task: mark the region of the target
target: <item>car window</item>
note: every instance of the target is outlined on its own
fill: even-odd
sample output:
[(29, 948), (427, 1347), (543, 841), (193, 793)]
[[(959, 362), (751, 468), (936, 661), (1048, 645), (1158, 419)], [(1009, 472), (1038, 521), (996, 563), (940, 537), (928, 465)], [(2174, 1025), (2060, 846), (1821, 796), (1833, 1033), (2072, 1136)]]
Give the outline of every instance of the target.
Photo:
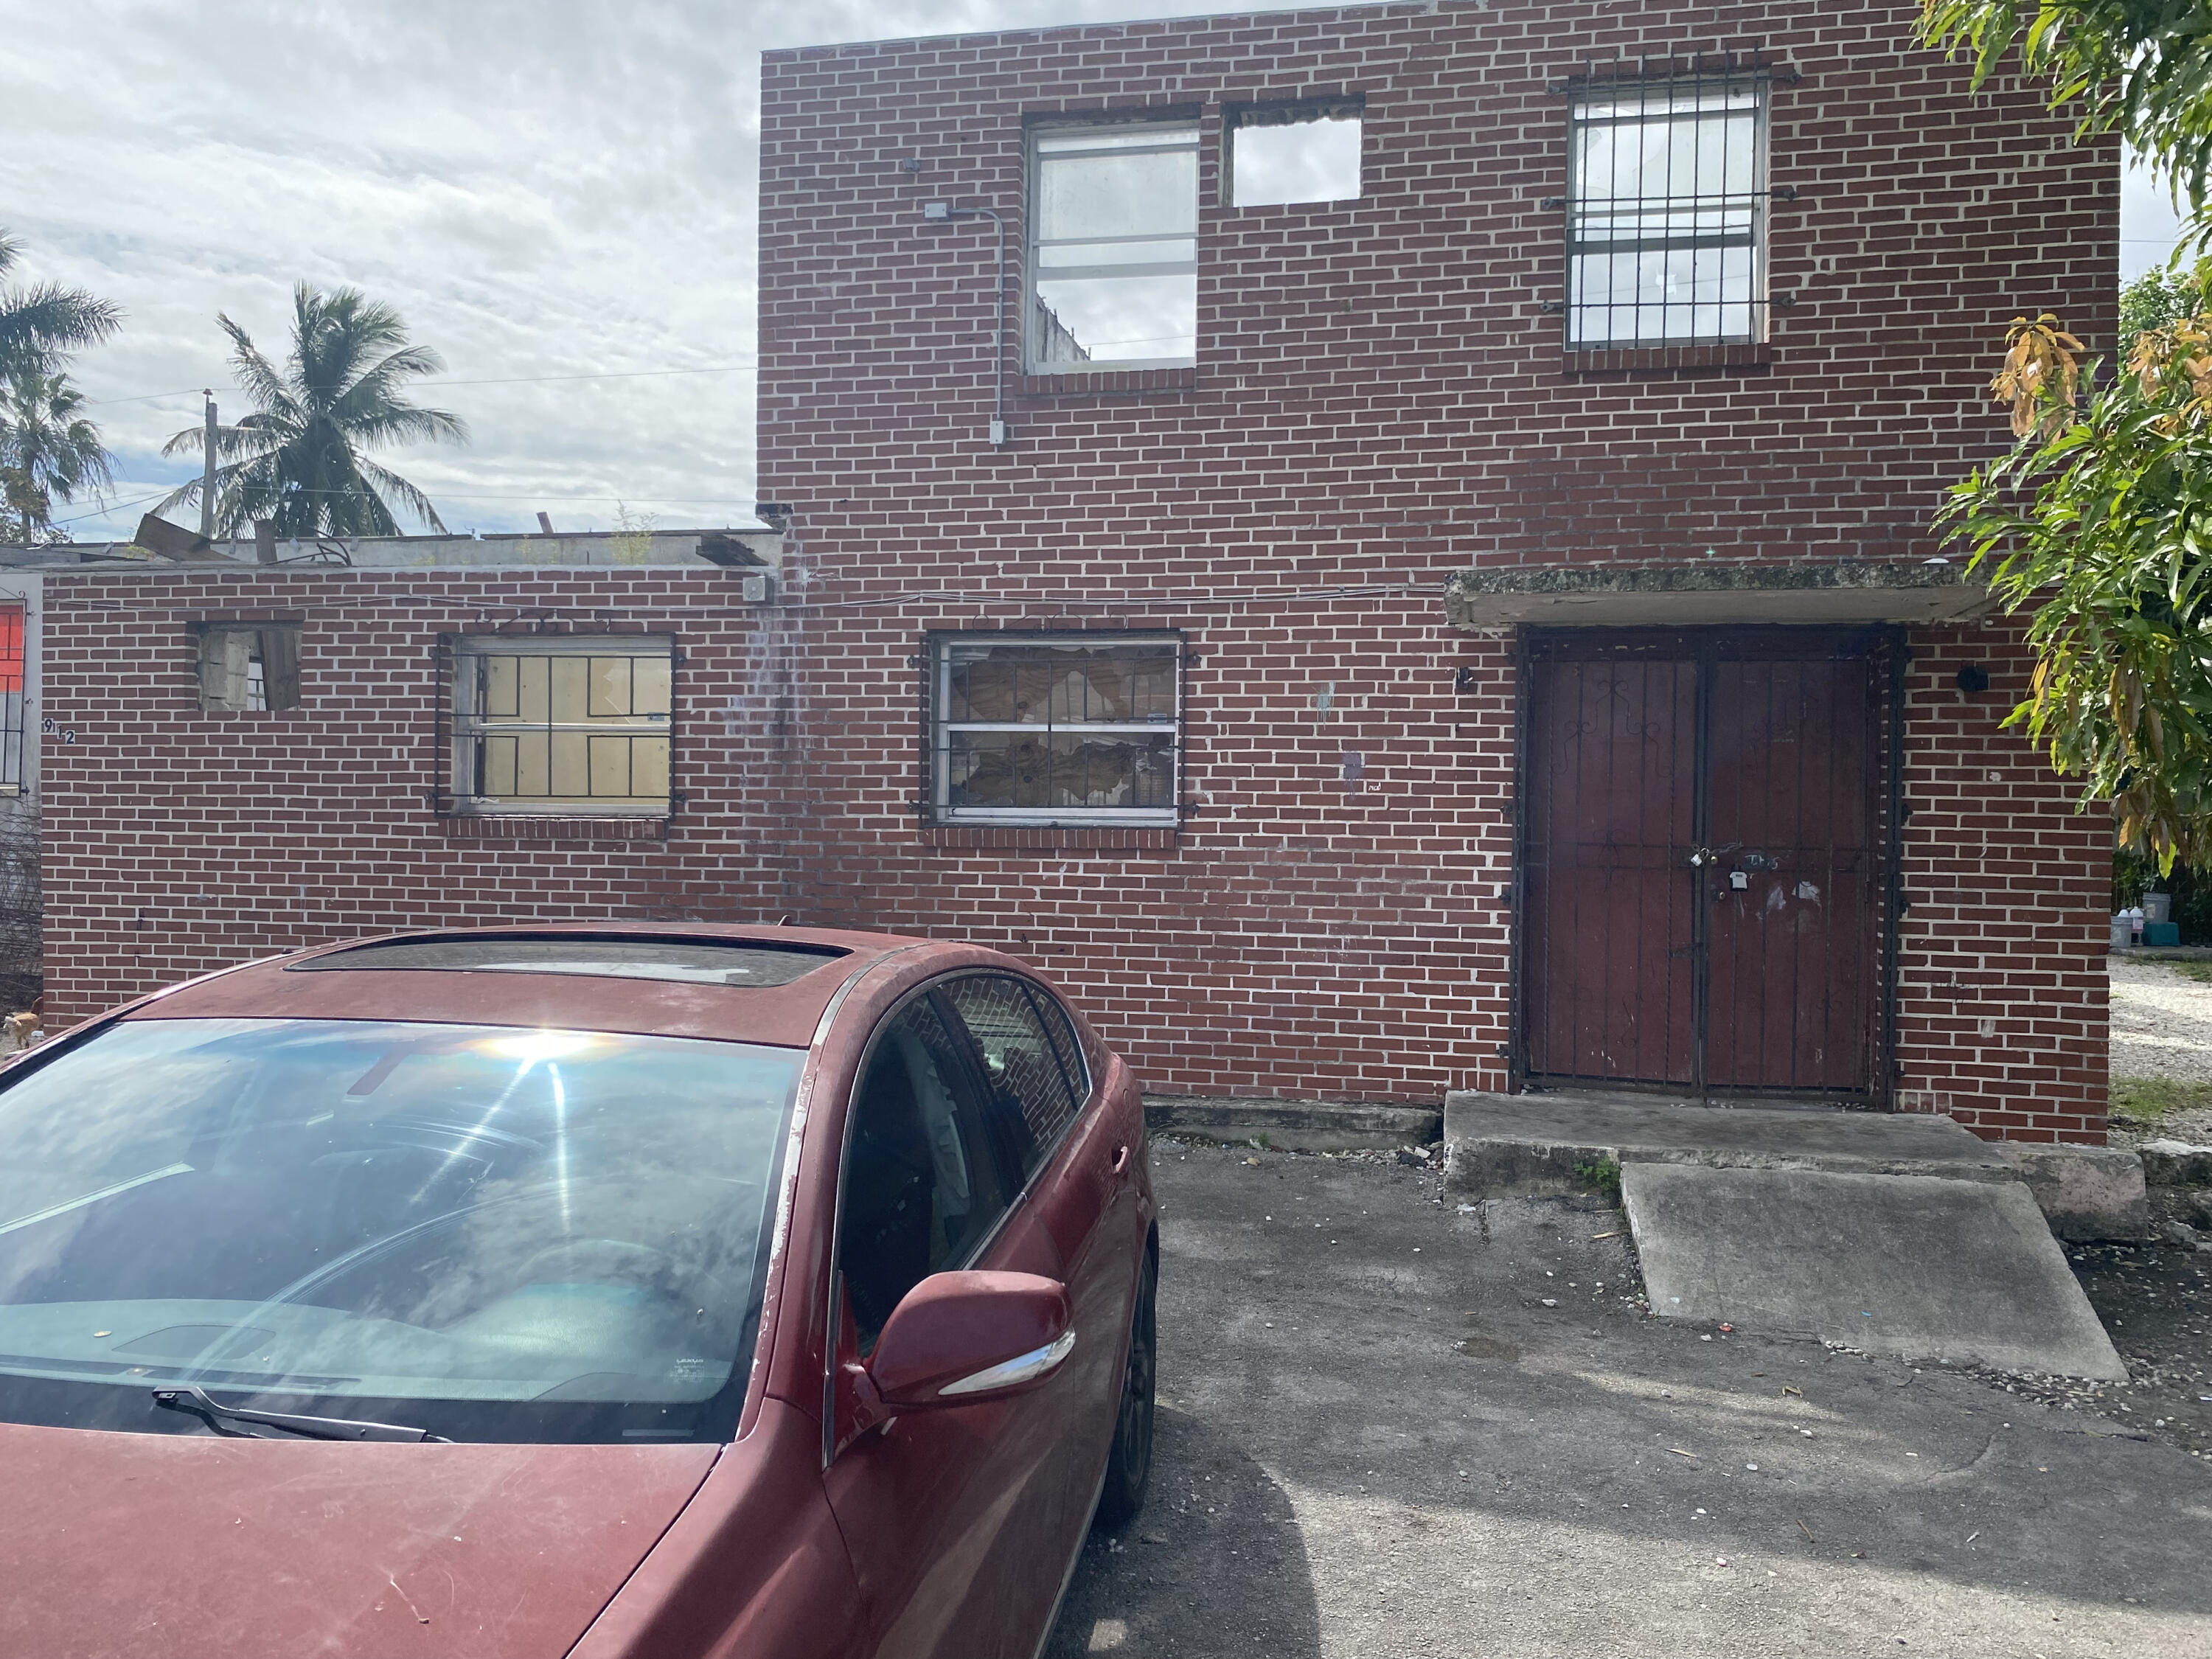
[(274, 1394), (307, 1414), (398, 1421), (457, 1439), (565, 1442), (726, 1437), (749, 1373), (779, 1146), (804, 1055), (799, 1049), (603, 1032), (360, 1020), (203, 1018), (125, 1021), (46, 1060), (35, 1054), (0, 1081), (0, 1419), (143, 1431), (198, 1431), (199, 1425), (151, 1406), (150, 1389), (173, 1383)]
[(981, 975), (956, 979), (945, 988), (945, 996), (975, 1042), (1001, 1113), (1011, 1120), (1024, 1175), (1035, 1170), (1077, 1114), (1078, 1103), (1029, 994), (1019, 981), (1000, 975)]
[(854, 1102), (845, 1172), (838, 1259), (865, 1352), (899, 1300), (924, 1276), (961, 1265), (996, 1224), (1010, 1200), (1004, 1163), (991, 1142), (971, 1073), (931, 1000), (914, 999), (887, 1021), (876, 1037)]
[(1033, 985), (1026, 987), (1054, 1044), (1079, 1109), (1089, 1093), (1089, 1074), (1083, 1051), (1064, 1006), (1051, 994)]

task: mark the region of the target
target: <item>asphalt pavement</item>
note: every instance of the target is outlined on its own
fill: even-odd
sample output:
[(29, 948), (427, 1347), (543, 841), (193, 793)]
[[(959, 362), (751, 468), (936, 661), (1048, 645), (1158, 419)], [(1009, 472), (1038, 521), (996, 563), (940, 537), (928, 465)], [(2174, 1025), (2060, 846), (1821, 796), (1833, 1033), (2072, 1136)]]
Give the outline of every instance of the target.
[(1092, 1537), (1048, 1653), (1402, 1659), (1411, 1656), (1867, 1655), (2212, 1656), (2212, 1457), (2130, 1434), (2118, 1416), (2037, 1403), (1988, 1377), (1650, 1318), (1620, 1211), (1601, 1199), (1440, 1202), (1437, 1176), (1385, 1162), (1157, 1142), (1152, 1152), (1162, 1211), (1159, 1442), (1147, 1509), (1120, 1537)]

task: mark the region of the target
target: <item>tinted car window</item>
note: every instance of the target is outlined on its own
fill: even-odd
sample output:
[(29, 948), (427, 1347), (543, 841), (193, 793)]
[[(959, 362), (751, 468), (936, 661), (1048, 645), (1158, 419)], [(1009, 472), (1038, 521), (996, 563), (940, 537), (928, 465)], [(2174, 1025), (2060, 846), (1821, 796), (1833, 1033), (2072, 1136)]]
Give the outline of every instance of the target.
[(1079, 1108), (1089, 1093), (1088, 1070), (1073, 1024), (1065, 1008), (1054, 995), (1033, 985), (1026, 988), (1051, 1038)]
[(945, 994), (980, 1051), (988, 1081), (1001, 1104), (1019, 1120), (1016, 1137), (1025, 1174), (1035, 1168), (1072, 1121), (1079, 1104), (1028, 992), (1018, 981), (1001, 975), (973, 975), (952, 981)]
[(200, 1432), (198, 1423), (151, 1408), (151, 1389), (167, 1382), (273, 1396), (268, 1408), (399, 1422), (461, 1440), (719, 1439), (733, 1422), (757, 1312), (774, 1170), (803, 1053), (738, 1043), (577, 1031), (372, 1021), (209, 1018), (126, 1022), (8, 1076), (0, 1091), (0, 1418), (108, 1429)]
[(963, 1263), (1002, 1216), (1010, 1199), (1004, 1161), (988, 1133), (969, 1068), (929, 1000), (918, 997), (887, 1021), (877, 1036), (855, 1097), (845, 1178), (838, 1258), (865, 1352), (901, 1298), (923, 1277)]

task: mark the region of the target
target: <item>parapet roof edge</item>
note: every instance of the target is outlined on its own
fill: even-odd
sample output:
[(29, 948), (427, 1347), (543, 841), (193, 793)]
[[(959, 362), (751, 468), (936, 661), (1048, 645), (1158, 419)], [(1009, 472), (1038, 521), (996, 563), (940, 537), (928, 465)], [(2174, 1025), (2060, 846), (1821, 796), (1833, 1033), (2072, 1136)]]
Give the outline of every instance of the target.
[(809, 54), (868, 50), (960, 41), (988, 42), (1053, 36), (1074, 37), (1101, 32), (1176, 23), (1235, 23), (1257, 25), (1272, 21), (1351, 14), (1400, 11), (1413, 15), (1441, 14), (1447, 9), (1483, 9), (1486, 0), (1347, 0), (1337, 5), (1255, 9), (1206, 9), (1178, 14), (1027, 27), (873, 39), (852, 41), (825, 41), (762, 50), (761, 61), (795, 59)]

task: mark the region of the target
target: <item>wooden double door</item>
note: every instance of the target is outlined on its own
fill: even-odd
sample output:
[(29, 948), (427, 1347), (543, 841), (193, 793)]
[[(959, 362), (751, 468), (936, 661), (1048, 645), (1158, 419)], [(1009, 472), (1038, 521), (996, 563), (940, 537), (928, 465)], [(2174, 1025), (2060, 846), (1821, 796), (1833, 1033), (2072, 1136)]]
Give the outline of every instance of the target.
[(1533, 635), (1524, 641), (1516, 1040), (1521, 1075), (1534, 1085), (1641, 1088), (1709, 1095), (1793, 1096), (1886, 1104), (1897, 808), (1892, 781), (1898, 641), (1887, 632), (1766, 629)]

